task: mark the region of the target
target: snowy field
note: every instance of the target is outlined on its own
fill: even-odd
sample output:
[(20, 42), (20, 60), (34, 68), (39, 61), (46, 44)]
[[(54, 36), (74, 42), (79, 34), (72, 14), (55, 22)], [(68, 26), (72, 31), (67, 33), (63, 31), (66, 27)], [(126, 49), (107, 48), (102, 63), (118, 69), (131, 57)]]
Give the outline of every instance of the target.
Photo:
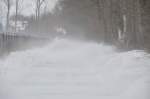
[(11, 53), (7, 58), (0, 60), (0, 99), (150, 99), (150, 55), (147, 54), (141, 51), (134, 51), (124, 52), (120, 53), (115, 51), (113, 47), (95, 43), (93, 42), (89, 42), (66, 40), (63, 39), (59, 40), (55, 40), (48, 45), (42, 48), (35, 48), (35, 49), (18, 52)]

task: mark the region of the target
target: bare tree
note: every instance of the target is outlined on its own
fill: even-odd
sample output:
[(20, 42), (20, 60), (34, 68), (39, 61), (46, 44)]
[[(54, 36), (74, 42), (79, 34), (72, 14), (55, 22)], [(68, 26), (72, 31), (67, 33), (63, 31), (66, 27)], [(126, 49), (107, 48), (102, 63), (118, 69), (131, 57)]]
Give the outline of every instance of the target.
[(41, 8), (45, 1), (46, 0), (36, 0), (36, 10), (35, 8), (36, 12), (36, 19), (39, 20), (41, 13)]
[(6, 29), (8, 32), (9, 26), (9, 25), (10, 21), (9, 23), (10, 19), (9, 21), (10, 15), (10, 10), (13, 4), (12, 0), (3, 0), (3, 1), (5, 5), (7, 10), (6, 21)]
[(15, 31), (17, 31), (17, 27), (18, 15), (20, 13), (23, 1), (24, 0), (16, 0), (15, 3)]
[(16, 3), (16, 7), (15, 11), (16, 9), (15, 16), (15, 31), (17, 31), (17, 23), (18, 13), (19, 1), (20, 0), (16, 0), (15, 3)]

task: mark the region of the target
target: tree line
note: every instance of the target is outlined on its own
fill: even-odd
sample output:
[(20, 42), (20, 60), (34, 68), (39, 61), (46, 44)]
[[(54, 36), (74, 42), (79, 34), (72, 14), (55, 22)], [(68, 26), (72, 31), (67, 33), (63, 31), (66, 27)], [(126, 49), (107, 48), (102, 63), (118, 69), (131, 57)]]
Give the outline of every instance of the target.
[(148, 0), (81, 0), (63, 0), (62, 3), (64, 11), (65, 12), (61, 13), (65, 15), (62, 15), (66, 21), (61, 24), (67, 25), (63, 23), (67, 22), (68, 26), (73, 25), (73, 27), (79, 27), (83, 29), (84, 28), (86, 32), (82, 35), (86, 36), (91, 39), (104, 41), (105, 43), (114, 44), (118, 46), (119, 47), (127, 49), (145, 49), (149, 50), (150, 48), (150, 44), (149, 46), (150, 40), (150, 36), (149, 32), (150, 32), (149, 28), (150, 24), (150, 16), (149, 18), (150, 12), (150, 1)]
[[(5, 31), (11, 31), (16, 32), (20, 31), (17, 29), (19, 29), (18, 24), (19, 26), (19, 21), (22, 21), (26, 19), (27, 21), (31, 19), (29, 16), (27, 17), (22, 14), (22, 10), (25, 9), (26, 9), (27, 6), (24, 6), (24, 2), (26, 2), (26, 0), (0, 0), (0, 4), (2, 7), (0, 8), (1, 16), (2, 16), (6, 17), (4, 18), (5, 22), (4, 21), (5, 25)], [(41, 12), (43, 9), (43, 4), (45, 8), (47, 6), (46, 4), (47, 0), (32, 0), (29, 2), (33, 2), (33, 9), (35, 10), (33, 15), (36, 20), (40, 20), (38, 19), (42, 16)], [(13, 22), (13, 27), (11, 22), (11, 21)]]
[[(150, 33), (149, 35), (150, 30), (149, 25), (150, 27), (150, 1), (148, 0), (59, 0), (55, 8), (54, 13), (46, 12), (42, 12), (47, 8), (46, 5), (46, 0), (34, 0), (35, 9), (35, 13), (31, 16), (27, 17), (21, 15), (20, 13), (21, 5), (22, 5), (21, 0), (1, 0), (5, 5), (7, 9), (6, 22), (6, 30), (10, 29), (10, 22), (11, 17), (15, 22), (14, 31), (17, 31), (17, 20), (22, 19), (27, 20), (27, 24), (26, 28), (22, 31), (29, 33), (33, 32), (32, 33), (54, 37), (58, 35), (60, 31), (57, 31), (58, 28), (62, 28), (68, 33), (64, 36), (66, 37), (70, 37), (80, 39), (91, 40), (99, 42), (103, 42), (109, 44), (113, 44), (121, 48), (126, 49), (143, 49), (150, 50)], [(10, 14), (11, 9), (14, 4), (16, 9), (13, 18)]]

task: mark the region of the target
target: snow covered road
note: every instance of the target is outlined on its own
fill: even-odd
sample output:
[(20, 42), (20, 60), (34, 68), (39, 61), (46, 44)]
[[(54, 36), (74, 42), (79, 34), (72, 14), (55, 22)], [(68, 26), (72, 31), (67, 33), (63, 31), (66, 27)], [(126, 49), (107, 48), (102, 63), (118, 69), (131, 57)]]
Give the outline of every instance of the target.
[(133, 51), (121, 53), (115, 52), (113, 47), (95, 43), (91, 42), (86, 43), (86, 42), (61, 39), (62, 40), (55, 40), (48, 45), (43, 48), (37, 48), (30, 50), (19, 52), (15, 52), (8, 56), (6, 59), (0, 60), (0, 73), (1, 71), (0, 80), (0, 99), (149, 99), (150, 97), (150, 56), (145, 53), (141, 51)]

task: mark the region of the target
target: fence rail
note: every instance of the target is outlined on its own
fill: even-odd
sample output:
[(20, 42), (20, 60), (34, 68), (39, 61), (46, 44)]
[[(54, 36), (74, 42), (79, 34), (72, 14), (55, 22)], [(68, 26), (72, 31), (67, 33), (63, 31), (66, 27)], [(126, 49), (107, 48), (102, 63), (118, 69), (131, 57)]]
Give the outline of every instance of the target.
[(49, 42), (49, 39), (45, 37), (44, 37), (29, 35), (14, 33), (6, 32), (4, 33), (0, 33), (0, 56), (3, 55), (7, 54), (11, 52), (19, 50), (23, 50), (34, 47), (41, 46), (47, 43), (48, 40)]

